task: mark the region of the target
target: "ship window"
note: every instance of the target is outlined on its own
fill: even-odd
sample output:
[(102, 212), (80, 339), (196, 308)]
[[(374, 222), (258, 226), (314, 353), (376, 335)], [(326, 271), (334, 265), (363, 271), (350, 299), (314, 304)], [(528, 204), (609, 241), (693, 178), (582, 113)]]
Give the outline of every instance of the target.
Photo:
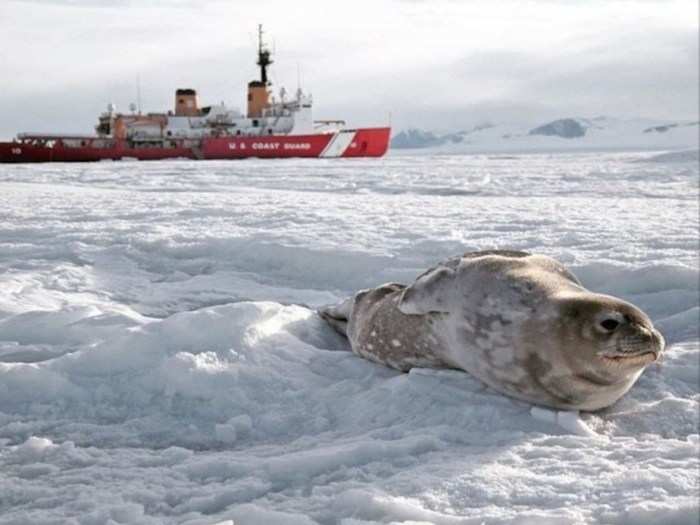
[(240, 136), (241, 134), (241, 130), (237, 130), (236, 133), (237, 136)]
[(258, 121), (257, 119), (253, 119), (252, 121), (252, 125), (253, 127), (257, 127), (258, 125)]
[(167, 135), (168, 137), (172, 136), (172, 131), (167, 131)]
[(272, 129), (268, 129), (268, 134), (272, 135), (273, 134), (273, 130)]

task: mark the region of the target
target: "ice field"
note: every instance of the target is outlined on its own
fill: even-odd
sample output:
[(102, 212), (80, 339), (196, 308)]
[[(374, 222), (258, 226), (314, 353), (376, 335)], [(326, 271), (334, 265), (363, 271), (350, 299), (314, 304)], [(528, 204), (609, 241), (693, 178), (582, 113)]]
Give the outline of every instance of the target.
[[(698, 523), (700, 362), (698, 278), (698, 152), (390, 156), (383, 159), (115, 163), (0, 166), (0, 524), (214, 524), (357, 525), (376, 523), (567, 525), (588, 523), (689, 525)], [(646, 310), (669, 344), (662, 360), (650, 366), (629, 393), (608, 410), (580, 415), (595, 436), (582, 436), (532, 416), (530, 405), (497, 394), (462, 372), (417, 369), (405, 375), (359, 358), (312, 310), (360, 289), (390, 281), (408, 282), (440, 260), (465, 251), (496, 248), (526, 250), (552, 255), (570, 267), (589, 289), (619, 296)]]

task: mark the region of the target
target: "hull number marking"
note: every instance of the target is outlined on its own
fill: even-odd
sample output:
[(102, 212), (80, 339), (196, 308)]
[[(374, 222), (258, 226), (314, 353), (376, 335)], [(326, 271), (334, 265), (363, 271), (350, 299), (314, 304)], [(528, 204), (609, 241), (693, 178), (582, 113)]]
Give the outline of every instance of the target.
[(12, 148), (11, 152), (15, 155), (20, 155), (22, 152), (21, 148)]

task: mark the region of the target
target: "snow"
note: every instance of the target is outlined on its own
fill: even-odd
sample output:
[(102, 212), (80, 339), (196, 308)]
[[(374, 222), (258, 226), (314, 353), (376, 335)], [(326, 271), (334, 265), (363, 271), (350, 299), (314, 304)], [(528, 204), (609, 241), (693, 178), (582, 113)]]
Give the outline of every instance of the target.
[(585, 422), (580, 419), (578, 411), (557, 411), (535, 406), (533, 406), (530, 412), (533, 417), (538, 420), (549, 423), (555, 423), (559, 425), (563, 428), (574, 434), (592, 437), (598, 435), (587, 426)]
[[(698, 436), (700, 354), (698, 282), (698, 164), (653, 152), (535, 155), (391, 155), (383, 159), (122, 163), (0, 166), (0, 524), (48, 523), (313, 524), (421, 523), (454, 524), (698, 523), (700, 440)], [(313, 307), (336, 302), (359, 289), (391, 281), (408, 282), (436, 262), (468, 250), (493, 248), (535, 251), (561, 259), (590, 289), (619, 296), (645, 309), (670, 344), (662, 361), (649, 367), (628, 394), (610, 408), (597, 413), (546, 413), (498, 394), (460, 371), (416, 369), (405, 375), (350, 354), (346, 342), (314, 314)]]
[(697, 164), (700, 159), (700, 150), (696, 149), (695, 150), (673, 151), (650, 156), (639, 160), (639, 162), (660, 162), (664, 163), (671, 162), (685, 162)]

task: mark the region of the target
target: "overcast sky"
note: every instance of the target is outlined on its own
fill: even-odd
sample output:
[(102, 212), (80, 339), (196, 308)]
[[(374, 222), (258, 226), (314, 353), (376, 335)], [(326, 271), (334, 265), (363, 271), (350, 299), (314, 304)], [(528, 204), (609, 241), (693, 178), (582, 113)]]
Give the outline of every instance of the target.
[(98, 115), (111, 100), (123, 111), (136, 99), (137, 76), (140, 80), (143, 110), (160, 111), (172, 108), (175, 87), (196, 87), (202, 104), (221, 102), (244, 108), (246, 82), (258, 76), (255, 60), (255, 25), (263, 22), (270, 45), (274, 43), (273, 88), (296, 89), (299, 69), (302, 87), (314, 93), (315, 118), (344, 118), (354, 125), (385, 124), (390, 112), (395, 129), (412, 126), (443, 130), (463, 128), (482, 122), (536, 122), (564, 116), (593, 116), (642, 117), (670, 119), (698, 119), (698, 0), (355, 0), (351, 2), (290, 0), (0, 0), (0, 137), (9, 138), (19, 131), (91, 132)]

